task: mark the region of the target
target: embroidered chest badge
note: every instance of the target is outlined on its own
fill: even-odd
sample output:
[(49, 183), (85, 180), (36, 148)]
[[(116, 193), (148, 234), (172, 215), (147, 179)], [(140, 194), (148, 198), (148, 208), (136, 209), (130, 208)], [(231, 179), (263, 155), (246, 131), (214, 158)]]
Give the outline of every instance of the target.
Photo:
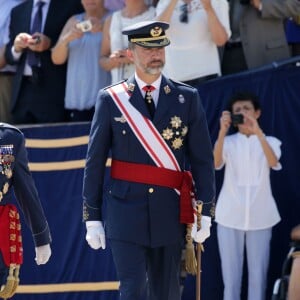
[(6, 176), (6, 178), (10, 179), (12, 176), (12, 163), (14, 162), (15, 158), (13, 155), (13, 145), (0, 145), (0, 173)]
[(162, 135), (163, 138), (171, 143), (171, 147), (175, 150), (180, 149), (183, 145), (184, 138), (187, 134), (188, 130), (188, 127), (183, 124), (182, 120), (177, 116), (175, 116), (171, 118), (170, 122), (170, 126), (163, 130)]

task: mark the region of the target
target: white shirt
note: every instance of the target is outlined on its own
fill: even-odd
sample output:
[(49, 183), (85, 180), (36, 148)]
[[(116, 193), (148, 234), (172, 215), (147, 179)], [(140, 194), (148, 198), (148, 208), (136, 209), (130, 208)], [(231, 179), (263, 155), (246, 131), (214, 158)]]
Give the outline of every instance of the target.
[[(160, 76), (160, 77), (150, 85), (156, 89), (151, 92), (151, 93), (155, 106), (156, 107), (157, 107), (159, 95), (159, 91), (162, 78), (162, 76)], [(135, 74), (135, 79), (144, 98), (146, 93), (143, 89), (143, 87), (147, 86), (148, 84), (143, 81), (138, 77), (136, 73)]]
[[(214, 74), (221, 74), (219, 55), (216, 44), (213, 41), (208, 26), (207, 14), (202, 5), (201, 0), (192, 0), (188, 6), (189, 11), (188, 16), (188, 23), (184, 23), (180, 22), (181, 6), (185, 3), (181, 0), (178, 0), (170, 21), (170, 26), (166, 33), (170, 39), (171, 44), (165, 48), (166, 54), (166, 63), (164, 69), (164, 73), (167, 77), (182, 81), (190, 80)], [(229, 8), (227, 0), (211, 0), (212, 5), (219, 20), (226, 30), (228, 37), (231, 35), (229, 20)], [(160, 0), (157, 5), (155, 14), (160, 15), (165, 9), (171, 0)]]
[[(280, 216), (274, 199), (272, 194), (270, 180), (270, 168), (262, 148), (259, 140), (256, 135), (247, 136), (241, 133), (237, 133), (225, 137), (223, 149), (223, 161), (226, 166), (225, 171), (223, 185), (220, 192), (216, 206), (216, 216), (215, 221), (224, 226), (241, 230), (256, 230), (269, 228), (280, 222)], [(279, 160), (281, 155), (280, 142), (277, 138), (269, 136), (265, 138)], [(281, 170), (281, 164), (279, 163), (272, 169), (277, 170)]]
[[(42, 17), (43, 15), (42, 24), (42, 28), (41, 32), (43, 33), (49, 8), (49, 7), (51, 0), (41, 0), (45, 3), (42, 8)], [(33, 3), (33, 8), (31, 14), (31, 24), (30, 28), (32, 27), (33, 23), (34, 17), (38, 9), (38, 7), (37, 3), (41, 1), (39, 0), (34, 0)], [(32, 75), (32, 71), (31, 68), (26, 61), (23, 74), (26, 75)], [(17, 53), (14, 49), (14, 45), (12, 48), (12, 53), (15, 60), (16, 61), (18, 61), (20, 58), (22, 54), (22, 52)]]

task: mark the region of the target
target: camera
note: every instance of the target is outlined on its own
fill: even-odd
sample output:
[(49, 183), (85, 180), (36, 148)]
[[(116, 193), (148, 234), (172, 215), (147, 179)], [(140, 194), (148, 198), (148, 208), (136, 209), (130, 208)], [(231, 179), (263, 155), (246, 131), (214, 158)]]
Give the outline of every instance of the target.
[(244, 116), (241, 114), (231, 114), (231, 118), (232, 124), (233, 126), (237, 126), (239, 124), (243, 124), (244, 122)]
[(92, 24), (90, 20), (86, 20), (82, 22), (76, 24), (76, 28), (82, 31), (82, 32), (86, 32), (91, 31), (92, 27)]

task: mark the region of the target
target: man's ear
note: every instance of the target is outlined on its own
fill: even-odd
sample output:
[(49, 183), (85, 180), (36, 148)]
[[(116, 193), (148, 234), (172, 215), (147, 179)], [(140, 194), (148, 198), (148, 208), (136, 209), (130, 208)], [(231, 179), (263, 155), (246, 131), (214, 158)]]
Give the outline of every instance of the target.
[(255, 115), (256, 119), (260, 119), (259, 118), (261, 115), (261, 110), (259, 109), (255, 111)]
[(127, 53), (126, 53), (128, 58), (133, 62), (134, 61), (133, 58), (133, 54), (132, 50), (128, 49), (127, 48)]

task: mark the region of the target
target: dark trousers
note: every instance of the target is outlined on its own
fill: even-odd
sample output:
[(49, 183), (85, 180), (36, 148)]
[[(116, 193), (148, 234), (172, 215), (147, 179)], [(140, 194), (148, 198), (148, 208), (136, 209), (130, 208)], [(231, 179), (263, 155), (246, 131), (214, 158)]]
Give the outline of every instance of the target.
[(237, 43), (235, 44), (231, 44), (233, 45), (226, 44), (224, 49), (221, 68), (222, 72), (222, 75), (227, 75), (236, 73), (248, 70), (247, 64), (245, 58), (244, 52), (241, 43)]
[(76, 110), (74, 109), (70, 110), (66, 110), (67, 121), (72, 122), (77, 122), (92, 121), (93, 116), (95, 111), (94, 106), (93, 108), (85, 110)]
[(118, 277), (120, 281), (120, 300), (181, 300), (179, 282), (182, 245), (179, 243), (156, 248), (152, 248), (122, 241), (110, 240), (110, 243)]
[(27, 124), (59, 122), (65, 122), (65, 113), (63, 105), (63, 99), (61, 96), (61, 103), (57, 102), (56, 95), (55, 93), (53, 94), (45, 89), (43, 83), (36, 83), (32, 77), (24, 76), (22, 80), (21, 86), (17, 102), (12, 112), (13, 124)]
[(5, 72), (0, 72), (0, 122), (5, 122), (10, 123), (11, 121), (10, 107), (11, 95), (13, 79), (13, 73)]

